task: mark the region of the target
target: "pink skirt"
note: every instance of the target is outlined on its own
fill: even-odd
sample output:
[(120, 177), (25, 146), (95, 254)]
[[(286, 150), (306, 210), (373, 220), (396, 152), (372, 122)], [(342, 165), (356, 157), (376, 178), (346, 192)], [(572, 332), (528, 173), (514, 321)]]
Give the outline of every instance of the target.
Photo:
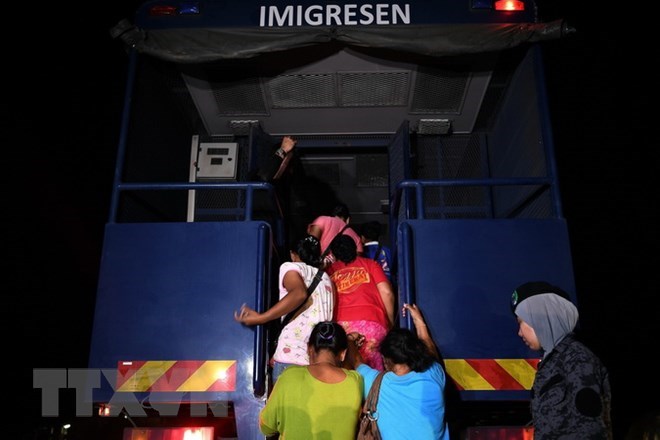
[(383, 359), (379, 351), (379, 344), (384, 338), (387, 333), (387, 329), (377, 322), (359, 320), (361, 321), (337, 321), (344, 328), (347, 333), (356, 332), (365, 336), (365, 343), (361, 346), (359, 350), (364, 362), (371, 367), (379, 371), (384, 371)]

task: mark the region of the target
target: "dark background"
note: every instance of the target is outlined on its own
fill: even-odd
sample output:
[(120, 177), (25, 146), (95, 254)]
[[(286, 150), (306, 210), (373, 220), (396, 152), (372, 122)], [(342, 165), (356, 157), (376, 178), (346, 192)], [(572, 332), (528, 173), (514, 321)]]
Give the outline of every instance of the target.
[[(27, 25), (4, 36), (5, 47), (2, 146), (4, 151), (3, 184), (6, 201), (3, 219), (5, 259), (5, 337), (7, 341), (6, 364), (21, 380), (10, 379), (11, 397), (28, 424), (40, 423), (40, 393), (32, 388), (32, 368), (85, 368), (103, 235), (108, 212), (120, 124), (127, 60), (123, 46), (109, 36), (109, 29), (122, 18), (130, 18), (138, 2), (124, 1), (90, 11), (84, 9), (60, 10), (50, 4), (33, 9)], [(660, 343), (658, 297), (658, 169), (651, 92), (658, 89), (650, 59), (657, 51), (648, 40), (647, 11), (606, 10), (589, 2), (547, 1), (539, 10), (544, 21), (565, 17), (578, 31), (565, 39), (543, 43), (552, 122), (564, 215), (569, 226), (583, 337), (611, 370), (615, 439), (623, 439), (632, 422), (646, 412), (659, 409), (660, 371), (655, 360)]]

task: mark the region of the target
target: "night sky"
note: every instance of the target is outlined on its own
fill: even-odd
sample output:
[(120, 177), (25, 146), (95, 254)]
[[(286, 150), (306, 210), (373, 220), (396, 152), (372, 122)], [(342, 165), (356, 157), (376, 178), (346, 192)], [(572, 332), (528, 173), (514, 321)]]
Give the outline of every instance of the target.
[[(31, 419), (39, 412), (40, 394), (32, 389), (32, 368), (85, 368), (104, 228), (107, 219), (122, 106), (127, 59), (122, 45), (110, 38), (109, 29), (122, 18), (130, 18), (136, 2), (118, 2), (105, 8), (95, 7), (94, 13), (83, 10), (60, 11), (48, 4), (19, 31), (5, 37), (5, 93), (3, 99), (3, 148), (5, 152), (4, 194), (8, 197), (3, 221), (6, 276), (5, 336), (11, 342), (5, 358), (19, 368), (21, 381), (14, 381), (13, 399)], [(642, 413), (660, 407), (660, 370), (653, 361), (660, 343), (658, 296), (658, 168), (655, 134), (659, 125), (650, 121), (651, 90), (655, 90), (655, 73), (644, 54), (647, 28), (639, 18), (620, 10), (589, 12), (569, 1), (557, 1), (541, 9), (545, 21), (564, 17), (578, 32), (562, 40), (543, 43), (557, 163), (564, 214), (568, 224), (581, 317), (582, 336), (609, 368), (612, 380), (615, 432), (622, 439), (631, 422)]]

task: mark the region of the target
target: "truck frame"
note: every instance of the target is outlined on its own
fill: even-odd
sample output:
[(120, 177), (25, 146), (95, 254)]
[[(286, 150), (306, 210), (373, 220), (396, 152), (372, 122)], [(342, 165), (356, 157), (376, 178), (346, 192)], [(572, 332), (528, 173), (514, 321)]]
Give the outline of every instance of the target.
[[(394, 251), (394, 286), (400, 303), (420, 304), (441, 352), (448, 377), (448, 418), (453, 434), (482, 439), (488, 426), (529, 436), (527, 404), (539, 357), (520, 342), (508, 302), (512, 289), (526, 281), (547, 280), (575, 292), (567, 225), (562, 213), (544, 79), (542, 43), (572, 32), (564, 21), (541, 22), (535, 1), (418, 1), (383, 3), (342, 1), (323, 5), (299, 1), (245, 2), (170, 2), (158, 0), (142, 3), (132, 20), (122, 20), (111, 33), (127, 47), (128, 71), (110, 214), (105, 230), (88, 367), (105, 372), (91, 395), (102, 436), (118, 439), (205, 438), (262, 439), (257, 420), (269, 392), (268, 359), (277, 331), (277, 323), (249, 328), (234, 322), (233, 311), (245, 303), (261, 311), (277, 301), (277, 267), (286, 260), (290, 243), (316, 215), (327, 213), (339, 200), (350, 206), (352, 224), (376, 220), (385, 226), (383, 241)], [(285, 134), (298, 139), (289, 173), (275, 183), (256, 180), (255, 173)], [(411, 327), (409, 320), (400, 318), (396, 325)]]

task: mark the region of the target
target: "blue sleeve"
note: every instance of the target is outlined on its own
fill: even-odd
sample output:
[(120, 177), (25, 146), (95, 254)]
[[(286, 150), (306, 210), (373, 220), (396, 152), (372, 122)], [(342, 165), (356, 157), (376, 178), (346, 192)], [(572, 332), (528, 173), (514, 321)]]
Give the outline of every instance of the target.
[(362, 363), (355, 369), (362, 377), (364, 382), (363, 393), (363, 398), (366, 398), (371, 387), (375, 379), (379, 373), (379, 371), (370, 367), (366, 364)]
[(386, 247), (382, 247), (380, 253), (378, 257), (378, 261), (387, 277), (387, 278), (391, 280), (391, 254), (390, 249)]

